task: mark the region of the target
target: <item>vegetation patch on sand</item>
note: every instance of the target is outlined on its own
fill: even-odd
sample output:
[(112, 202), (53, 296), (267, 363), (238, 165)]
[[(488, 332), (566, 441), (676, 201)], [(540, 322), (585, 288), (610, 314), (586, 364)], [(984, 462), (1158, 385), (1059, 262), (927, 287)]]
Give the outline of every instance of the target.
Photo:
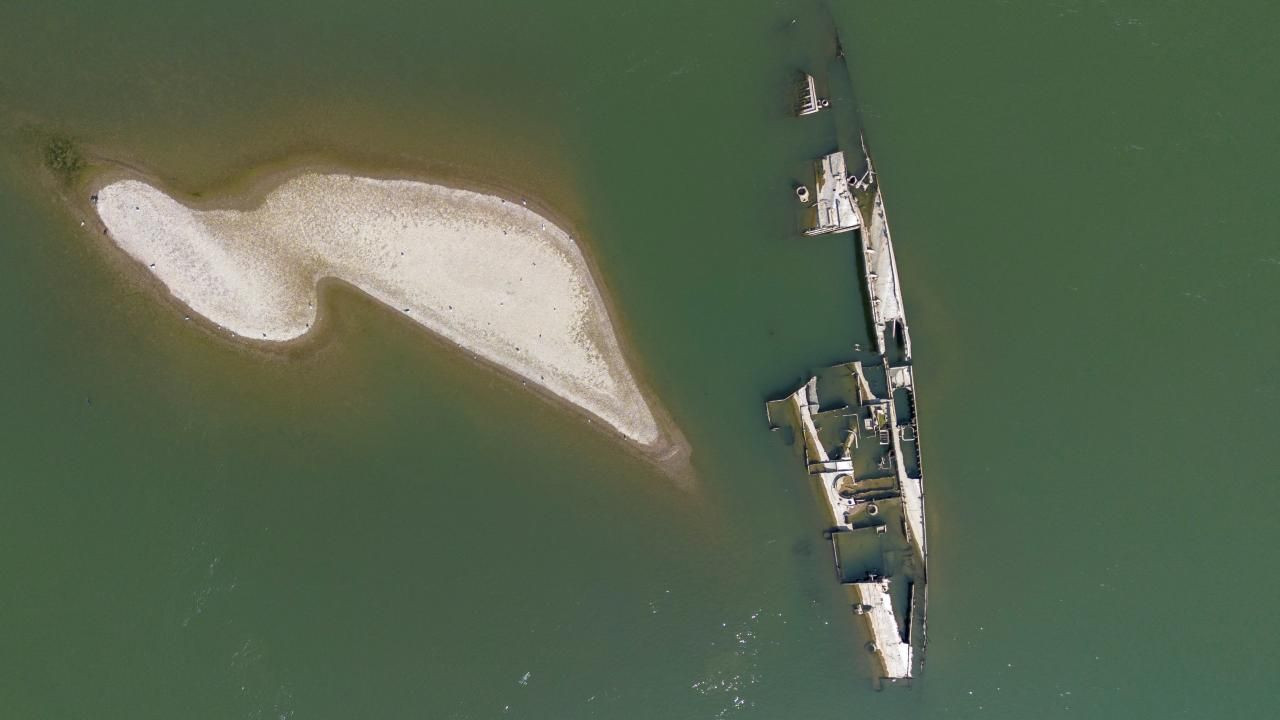
[(65, 186), (69, 186), (76, 181), (87, 166), (85, 159), (78, 145), (70, 138), (60, 135), (53, 135), (45, 139), (42, 150), (45, 167)]

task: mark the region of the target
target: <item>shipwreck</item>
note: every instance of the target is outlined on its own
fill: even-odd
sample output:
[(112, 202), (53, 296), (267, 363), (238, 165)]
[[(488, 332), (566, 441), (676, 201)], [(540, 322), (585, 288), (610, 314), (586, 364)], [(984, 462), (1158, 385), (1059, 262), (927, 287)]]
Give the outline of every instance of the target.
[[(844, 151), (831, 152), (814, 161), (815, 191), (812, 203), (803, 199), (806, 237), (854, 233), (861, 262), (861, 289), (871, 327), (870, 348), (854, 347), (847, 362), (816, 372), (790, 395), (767, 403), (766, 412), (772, 430), (787, 430), (802, 455), (804, 470), (816, 485), (829, 513), (830, 525), (825, 535), (830, 538), (837, 580), (849, 590), (852, 612), (864, 619), (868, 635), (867, 648), (875, 655), (881, 678), (893, 682), (913, 679), (923, 666), (927, 600), (927, 544), (924, 487), (910, 337), (901, 291), (901, 285), (883, 198), (866, 143), (862, 140), (856, 168), (848, 168)], [(805, 95), (813, 93), (806, 81)]]

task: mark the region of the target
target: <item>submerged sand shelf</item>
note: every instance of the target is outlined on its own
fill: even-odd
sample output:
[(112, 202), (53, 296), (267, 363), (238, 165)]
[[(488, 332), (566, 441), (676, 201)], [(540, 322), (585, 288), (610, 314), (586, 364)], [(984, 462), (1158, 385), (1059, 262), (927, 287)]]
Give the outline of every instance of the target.
[(342, 174), (304, 173), (284, 181), (251, 210), (203, 210), (190, 208), (147, 182), (129, 177), (112, 181), (98, 189), (96, 207), (112, 241), (156, 276), (176, 299), (215, 324), (249, 340), (284, 342), (303, 336), (316, 321), (316, 284), (325, 277), (342, 279), (437, 334), (539, 386), (608, 423), (622, 435), (643, 446), (659, 445), (662, 432), (622, 354), (601, 294), (581, 250), (564, 230), (526, 207), (494, 196), (417, 181), (376, 179)]

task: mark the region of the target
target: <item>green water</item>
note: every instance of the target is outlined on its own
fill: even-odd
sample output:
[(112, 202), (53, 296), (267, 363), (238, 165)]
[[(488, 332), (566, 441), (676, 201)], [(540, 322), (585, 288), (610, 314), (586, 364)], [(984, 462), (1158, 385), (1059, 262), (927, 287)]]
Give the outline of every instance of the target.
[[(823, 512), (789, 449), (767, 431), (762, 401), (790, 390), (809, 368), (839, 362), (864, 332), (848, 238), (796, 239), (790, 186), (843, 122), (833, 113), (803, 123), (785, 116), (788, 72), (826, 50), (812, 46), (821, 13), (808, 2), (546, 3), (5, 3), (0, 17), (0, 718), (1000, 718), (1267, 717), (1274, 713), (1277, 476), (1271, 434), (1278, 422), (1280, 227), (1273, 210), (1278, 8), (1268, 2), (841, 2), (833, 6), (892, 215), (916, 353), (931, 532), (930, 643), (926, 673), (913, 687), (873, 691), (869, 660), (819, 532)], [(693, 444), (698, 488), (687, 493), (575, 420), (353, 295), (330, 296), (333, 332), (293, 358), (257, 356), (201, 332), (118, 271), (95, 237), (82, 234), (39, 169), (38, 129), (54, 129), (195, 190), (296, 153), (433, 171), (524, 189), (564, 214), (590, 238), (641, 371)]]

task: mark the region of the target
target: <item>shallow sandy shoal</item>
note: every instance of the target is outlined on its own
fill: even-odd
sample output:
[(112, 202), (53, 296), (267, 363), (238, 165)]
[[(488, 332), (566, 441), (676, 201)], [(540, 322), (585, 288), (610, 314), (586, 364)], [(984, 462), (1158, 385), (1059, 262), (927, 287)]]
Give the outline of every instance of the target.
[(520, 204), (489, 195), (417, 181), (374, 179), (341, 174), (306, 173), (290, 178), (266, 195), (261, 206), (251, 210), (196, 210), (140, 179), (119, 179), (98, 189), (96, 209), (114, 243), (156, 275), (174, 297), (208, 320), (246, 339), (283, 342), (302, 336), (316, 323), (316, 283), (331, 276), (347, 282), (448, 340), (520, 376), (606, 422), (624, 436), (645, 447), (660, 442), (659, 426), (620, 350), (604, 301), (581, 251), (567, 232)]

